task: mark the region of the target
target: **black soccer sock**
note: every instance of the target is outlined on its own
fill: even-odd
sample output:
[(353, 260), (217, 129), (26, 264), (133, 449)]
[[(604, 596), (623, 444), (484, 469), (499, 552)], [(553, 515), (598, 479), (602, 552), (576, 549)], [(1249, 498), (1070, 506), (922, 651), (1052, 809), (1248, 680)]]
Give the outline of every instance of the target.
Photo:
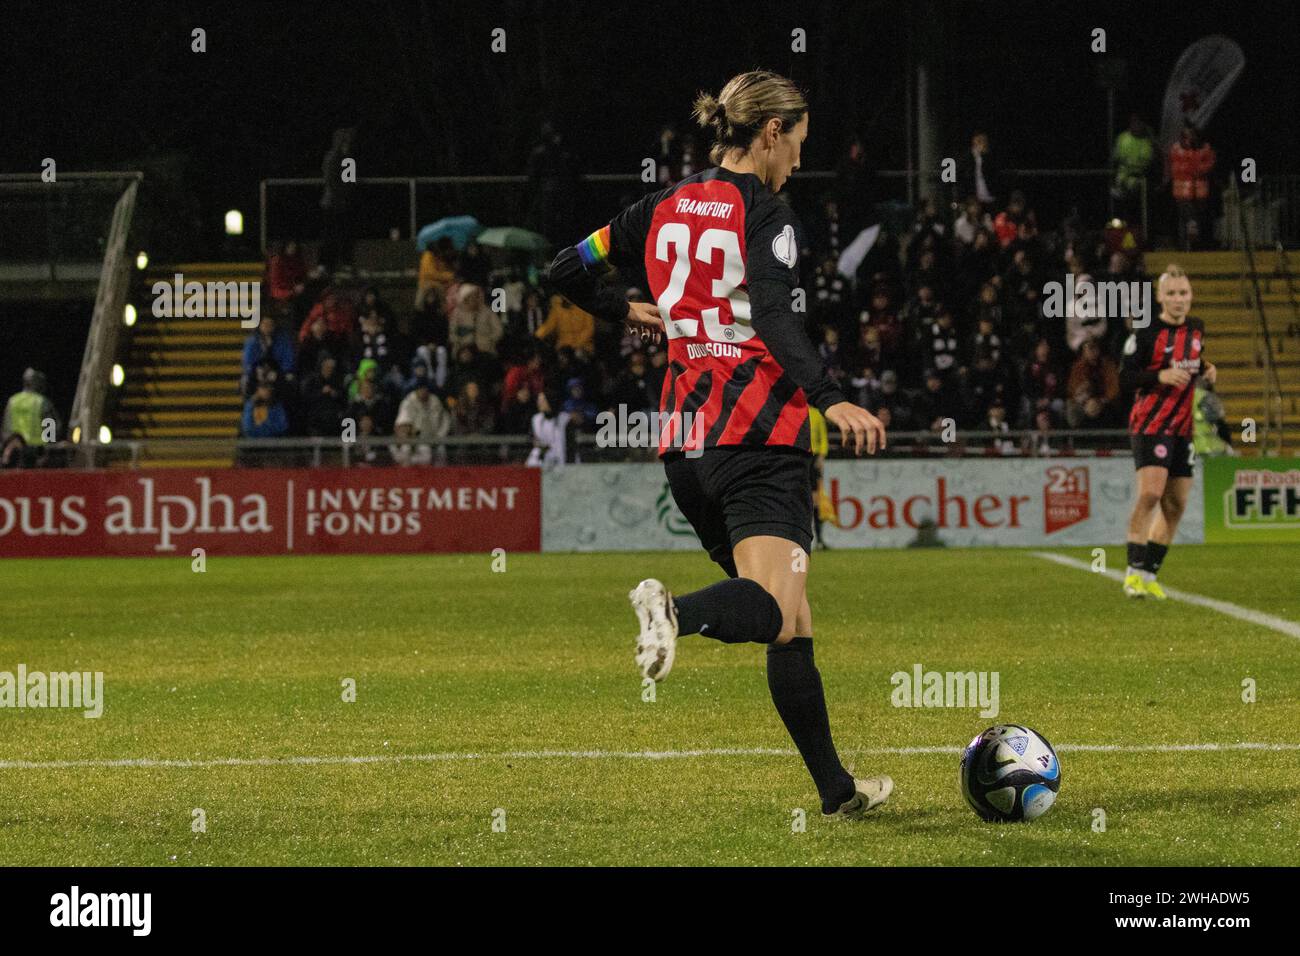
[(767, 671), (769, 689), (776, 709), (801, 755), (818, 789), (824, 813), (832, 813), (853, 796), (855, 789), (854, 778), (841, 764), (833, 744), (820, 674), (814, 664), (812, 637), (795, 637), (788, 644), (768, 646)]
[(1136, 570), (1144, 569), (1147, 558), (1147, 545), (1130, 541), (1127, 544), (1127, 562), (1128, 566)]
[(727, 643), (752, 642), (770, 644), (779, 636), (782, 623), (782, 612), (776, 599), (753, 579), (738, 577), (718, 582), (699, 590), (673, 598), (677, 616), (679, 635), (696, 633)]
[(1145, 547), (1145, 562), (1144, 569), (1154, 575), (1157, 574), (1170, 547), (1153, 541), (1148, 541)]

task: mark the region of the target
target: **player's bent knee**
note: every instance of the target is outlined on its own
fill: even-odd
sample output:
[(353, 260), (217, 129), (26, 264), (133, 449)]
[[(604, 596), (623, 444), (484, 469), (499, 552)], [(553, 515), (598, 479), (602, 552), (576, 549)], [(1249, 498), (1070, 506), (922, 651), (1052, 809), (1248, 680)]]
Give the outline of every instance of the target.
[[(751, 603), (757, 613), (756, 619), (758, 632), (753, 639), (761, 643), (776, 643), (786, 631), (786, 617), (781, 606), (770, 590), (754, 579), (741, 577), (736, 579), (748, 589), (746, 600)], [(794, 617), (790, 616), (790, 633), (793, 637)]]

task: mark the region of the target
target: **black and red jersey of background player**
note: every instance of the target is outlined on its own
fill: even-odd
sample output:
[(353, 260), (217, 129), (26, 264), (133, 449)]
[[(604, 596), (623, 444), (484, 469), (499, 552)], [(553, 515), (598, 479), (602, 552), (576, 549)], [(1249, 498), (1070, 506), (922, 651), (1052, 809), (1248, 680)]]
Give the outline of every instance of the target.
[[(1180, 325), (1171, 325), (1157, 317), (1144, 328), (1135, 329), (1125, 344), (1121, 377), (1122, 388), (1136, 390), (1128, 426), (1133, 435), (1188, 437), (1192, 434), (1196, 379), (1204, 371), (1204, 322), (1189, 315)], [(1159, 383), (1158, 377), (1161, 370), (1182, 368), (1190, 374), (1188, 383), (1181, 387)]]
[(680, 413), (693, 427), (682, 430), (671, 416), (660, 435), (659, 452), (729, 446), (789, 446), (809, 450), (808, 404), (822, 411), (845, 399), (804, 331), (803, 316), (793, 310), (799, 259), (798, 223), (792, 211), (754, 174), (711, 168), (643, 198), (584, 241), (561, 252), (551, 267), (550, 279), (563, 295), (599, 318), (622, 323), (629, 309), (624, 295), (597, 278), (609, 266), (643, 271), (665, 324), (669, 364), (661, 398), (661, 413)]

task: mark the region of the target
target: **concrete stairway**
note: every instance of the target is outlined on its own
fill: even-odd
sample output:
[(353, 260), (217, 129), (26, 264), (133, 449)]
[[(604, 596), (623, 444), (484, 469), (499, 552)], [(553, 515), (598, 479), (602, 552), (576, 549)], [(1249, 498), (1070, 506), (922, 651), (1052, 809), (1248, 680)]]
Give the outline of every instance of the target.
[[(144, 301), (135, 302), (139, 319), (129, 334), (129, 353), (124, 365), (125, 377), (111, 426), (117, 439), (229, 439), (237, 437), (242, 406), (238, 390), (242, 346), (250, 330), (241, 327), (239, 317), (219, 318), (155, 317), (151, 310), (153, 282), (170, 282), (178, 271), (189, 282), (240, 282), (261, 280), (264, 266), (260, 262), (243, 263), (197, 263), (151, 268), (146, 274)], [(233, 463), (229, 448), (199, 444), (191, 448), (147, 449), (139, 462), (146, 467), (228, 467)]]
[[(1186, 252), (1156, 250), (1145, 254), (1147, 272), (1155, 277), (1171, 262), (1181, 264), (1191, 277), (1193, 296), (1192, 313), (1206, 322), (1207, 356), (1218, 368), (1217, 387), (1233, 432), (1239, 434), (1243, 418), (1254, 418), (1261, 432), (1266, 421), (1264, 343), (1250, 298), (1254, 291), (1240, 278), (1245, 268), (1243, 253), (1230, 251)], [(1300, 446), (1300, 318), (1292, 310), (1286, 276), (1281, 273), (1278, 253), (1270, 251), (1255, 252), (1263, 306), (1268, 323), (1283, 396), (1282, 417), (1286, 449), (1293, 454)], [(1289, 255), (1292, 272), (1300, 272), (1300, 251)], [(1296, 295), (1300, 299), (1300, 275), (1292, 276)], [(1249, 454), (1249, 446), (1237, 445)]]

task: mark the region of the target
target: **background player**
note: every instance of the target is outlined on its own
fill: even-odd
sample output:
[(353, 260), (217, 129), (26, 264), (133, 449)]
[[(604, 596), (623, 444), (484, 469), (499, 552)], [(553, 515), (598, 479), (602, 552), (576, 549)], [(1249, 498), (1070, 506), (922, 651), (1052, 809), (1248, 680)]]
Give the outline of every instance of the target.
[[(789, 80), (763, 70), (732, 77), (716, 98), (702, 93), (695, 105), (695, 118), (714, 132), (713, 167), (642, 199), (583, 242), (560, 253), (551, 268), (551, 279), (568, 298), (599, 317), (667, 334), (670, 369), (661, 398), (661, 411), (678, 417), (661, 432), (659, 449), (675, 501), (728, 579), (675, 599), (657, 579), (644, 580), (630, 596), (641, 625), (636, 657), (643, 675), (662, 680), (673, 666), (678, 635), (696, 633), (727, 643), (767, 644), (768, 685), (774, 704), (818, 788), (824, 815), (853, 817), (884, 803), (894, 787), (888, 776), (856, 781), (839, 760), (832, 739), (821, 680), (813, 658), (811, 611), (806, 595), (812, 520), (809, 403), (820, 409), (858, 453), (884, 447), (884, 429), (877, 418), (847, 400), (824, 369), (792, 305), (800, 246), (792, 210), (775, 196), (798, 165), (808, 123), (806, 98)], [(597, 276), (610, 265), (636, 270), (643, 268), (656, 305), (633, 304)]]
[(1136, 390), (1129, 424), (1137, 478), (1137, 494), (1128, 524), (1126, 573), (1123, 588), (1126, 596), (1166, 598), (1156, 578), (1182, 517), (1193, 480), (1194, 449), (1192, 443), (1194, 393), (1197, 375), (1212, 387), (1216, 379), (1216, 368), (1204, 360), (1204, 323), (1188, 314), (1192, 300), (1191, 284), (1183, 269), (1171, 263), (1158, 279), (1156, 297), (1161, 307), (1159, 317), (1144, 328), (1134, 330), (1125, 344), (1121, 383), (1125, 389)]

